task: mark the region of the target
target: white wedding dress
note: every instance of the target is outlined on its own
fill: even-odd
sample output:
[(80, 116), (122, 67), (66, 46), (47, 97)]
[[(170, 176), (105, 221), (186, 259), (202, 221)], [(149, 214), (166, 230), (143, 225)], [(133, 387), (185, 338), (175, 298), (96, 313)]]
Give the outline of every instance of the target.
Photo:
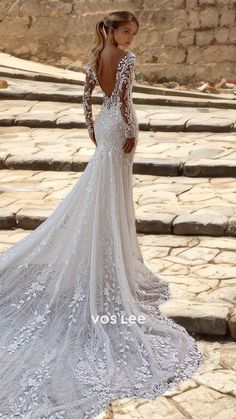
[[(0, 254), (0, 288), (1, 294), (0, 317), (0, 418), (49, 419), (78, 419), (93, 418), (107, 407), (112, 400), (125, 397), (153, 399), (186, 378), (191, 377), (203, 362), (203, 355), (199, 352), (194, 338), (183, 328), (158, 310), (158, 305), (171, 298), (168, 283), (155, 275), (143, 260), (136, 233), (132, 189), (132, 165), (138, 137), (138, 123), (132, 100), (132, 84), (134, 73), (135, 53), (127, 52), (119, 62), (116, 74), (116, 84), (111, 96), (103, 95), (103, 104), (97, 117), (93, 122), (91, 99), (92, 90), (98, 82), (97, 77), (91, 68), (87, 66), (83, 100), (86, 123), (89, 130), (94, 129), (97, 146), (82, 175), (65, 198), (41, 225), (20, 241)], [(131, 154), (122, 150), (124, 139), (133, 136), (137, 139)]]

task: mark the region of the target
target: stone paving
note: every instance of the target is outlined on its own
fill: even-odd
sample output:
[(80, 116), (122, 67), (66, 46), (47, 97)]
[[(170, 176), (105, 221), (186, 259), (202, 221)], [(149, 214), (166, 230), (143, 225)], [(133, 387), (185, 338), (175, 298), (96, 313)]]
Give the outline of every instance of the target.
[[(189, 176), (223, 177), (236, 175), (236, 149), (235, 134), (231, 133), (191, 132), (157, 132), (143, 131), (139, 136), (134, 162), (133, 172), (155, 175), (172, 176), (184, 175)], [(67, 170), (78, 171), (83, 170), (94, 152), (95, 147), (88, 136), (87, 129), (35, 128), (31, 128), (23, 126), (15, 126), (13, 127), (0, 127), (0, 168), (5, 168), (43, 170)]]
[[(145, 233), (188, 235), (231, 236), (236, 236), (236, 219), (235, 214), (236, 192), (235, 178), (190, 178), (182, 176), (174, 177), (168, 177), (133, 174), (133, 196), (136, 214), (137, 231)], [(1, 199), (0, 222), (0, 228), (8, 228), (16, 226), (28, 229), (34, 228), (45, 220), (76, 183), (83, 172), (68, 172), (17, 170), (2, 170), (0, 172), (0, 195)]]
[[(48, 82), (52, 81), (56, 83), (83, 84), (85, 79), (85, 73), (66, 69), (67, 68), (61, 68), (50, 65), (23, 59), (15, 57), (5, 53), (0, 52), (0, 75), (17, 78), (42, 81)], [(178, 96), (182, 97), (183, 99), (187, 97), (209, 99), (216, 99), (217, 102), (219, 99), (226, 100), (234, 100), (236, 99), (234, 94), (226, 93), (219, 93), (215, 94), (189, 90), (181, 90), (173, 88), (168, 88), (164, 86), (157, 86), (144, 81), (138, 82), (135, 80), (133, 84), (133, 91), (137, 91), (145, 93), (152, 93), (165, 95)]]
[[(80, 84), (58, 83), (33, 80), (25, 80), (8, 77), (3, 78), (8, 82), (8, 87), (0, 90), (0, 99), (4, 99), (6, 98), (14, 100), (20, 99), (25, 100), (56, 101), (74, 103), (81, 102), (83, 93), (83, 81), (79, 81)], [(162, 92), (155, 89), (145, 92), (142, 86), (135, 86), (139, 88), (133, 90), (133, 102), (136, 104), (186, 106), (197, 108), (202, 107), (213, 108), (221, 108), (236, 109), (236, 101), (234, 95), (231, 99), (220, 97), (222, 98), (196, 97), (190, 97), (180, 96), (176, 97), (166, 92), (165, 96)], [(93, 99), (94, 103), (102, 103), (102, 90), (97, 85), (93, 92)]]
[[(224, 109), (210, 108), (197, 108), (151, 105), (136, 104), (135, 107), (140, 130), (167, 131), (204, 131), (219, 132), (236, 131), (236, 113), (234, 109), (229, 109), (226, 114)], [(85, 123), (82, 103), (68, 103), (47, 101), (43, 102), (30, 100), (1, 100), (0, 105), (0, 126), (22, 125), (32, 127), (86, 128)], [(100, 105), (96, 105), (94, 100), (93, 111), (94, 119), (100, 111)]]
[(46, 81), (50, 79), (56, 81), (60, 80), (62, 82), (75, 81), (76, 83), (84, 81), (84, 74), (77, 72), (61, 68), (56, 67), (38, 62), (31, 61), (18, 58), (5, 53), (0, 52), (0, 57), (1, 69), (7, 74), (21, 74), (22, 71), (24, 75), (32, 76), (31, 77), (36, 80), (40, 76), (44, 76), (44, 80)]
[(147, 235), (143, 234), (138, 236), (144, 258), (154, 272), (169, 283), (172, 297), (169, 301), (160, 306), (161, 311), (170, 316), (194, 333), (200, 333), (220, 335), (230, 334), (236, 339), (236, 271), (235, 262), (236, 238), (228, 237), (223, 238), (187, 236), (159, 235)]
[(150, 233), (150, 230), (156, 233), (189, 234), (219, 236), (229, 235), (236, 236), (236, 221), (235, 214), (236, 192), (236, 184), (234, 178), (208, 178), (168, 177), (163, 177), (144, 175), (134, 175), (134, 185), (133, 194), (136, 212), (136, 218), (138, 221), (138, 231)]

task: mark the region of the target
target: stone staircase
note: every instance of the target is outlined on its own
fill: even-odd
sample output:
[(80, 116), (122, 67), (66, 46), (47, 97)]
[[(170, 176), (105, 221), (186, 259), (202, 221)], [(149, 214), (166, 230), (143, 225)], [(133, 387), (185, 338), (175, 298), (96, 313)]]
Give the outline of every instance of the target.
[[(134, 83), (133, 96), (140, 130), (133, 170), (133, 197), (135, 206), (138, 237), (145, 260), (154, 271), (169, 282), (172, 295), (171, 300), (160, 306), (161, 310), (194, 334), (207, 360), (203, 370), (192, 380), (187, 380), (174, 390), (152, 402), (136, 402), (118, 401), (113, 404), (113, 418), (198, 418), (199, 409), (204, 411), (204, 419), (212, 417), (234, 419), (236, 415), (235, 389), (236, 287), (236, 217), (235, 213), (236, 195), (236, 111), (236, 97), (227, 95), (212, 95), (174, 90)], [(8, 81), (9, 87), (0, 91), (0, 252), (12, 245), (28, 234), (47, 218), (78, 180), (95, 150), (95, 146), (89, 139), (85, 125), (82, 104), (84, 74), (22, 60), (0, 53), (0, 78)], [(99, 111), (102, 98), (101, 92), (97, 87), (94, 92), (93, 111), (95, 118)], [(217, 412), (227, 408), (226, 416), (212, 416)], [(196, 406), (189, 402), (188, 394), (199, 401)], [(209, 399), (214, 401), (214, 408), (208, 405)]]

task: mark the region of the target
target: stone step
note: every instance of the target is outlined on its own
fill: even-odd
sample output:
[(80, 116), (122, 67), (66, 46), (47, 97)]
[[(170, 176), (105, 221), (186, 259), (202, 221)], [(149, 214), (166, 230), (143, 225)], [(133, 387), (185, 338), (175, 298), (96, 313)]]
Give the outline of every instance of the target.
[[(234, 133), (185, 133), (159, 132), (141, 131), (139, 137), (134, 159), (133, 173), (166, 176), (217, 177), (227, 177), (236, 176), (236, 142)], [(95, 150), (95, 146), (89, 138), (87, 129), (69, 129), (32, 128), (21, 126), (0, 127), (0, 169), (48, 170), (69, 171), (80, 171), (84, 169)]]
[(60, 83), (64, 84), (64, 83), (72, 85), (83, 85), (85, 77), (83, 72), (70, 72), (76, 74), (74, 78), (69, 76), (65, 74), (66, 75), (57, 76), (55, 73), (57, 73), (57, 67), (52, 67), (55, 69), (54, 75), (38, 71), (38, 72), (30, 70), (29, 71), (12, 67), (4, 66), (0, 65), (0, 75), (1, 79), (6, 79), (6, 77), (9, 77), (24, 80), (40, 81), (45, 82)]
[[(224, 236), (236, 236), (236, 219), (235, 214), (236, 192), (235, 178), (218, 178), (214, 179), (181, 177), (162, 177), (133, 174), (133, 196), (136, 213), (136, 224), (138, 232), (149, 234), (153, 233), (158, 234)], [(0, 172), (0, 195), (1, 199), (0, 222), (0, 228), (20, 227), (26, 229), (31, 229), (43, 222), (72, 188), (84, 172), (33, 171), (27, 170), (1, 170)]]
[[(84, 68), (79, 68), (74, 71), (41, 63), (18, 58), (5, 53), (0, 53), (0, 60), (1, 64), (0, 69), (0, 75), (7, 77), (40, 81), (60, 83), (75, 84), (84, 85), (85, 73)], [(186, 90), (186, 88), (176, 89), (155, 85), (156, 84), (140, 81), (134, 81), (133, 86), (133, 91), (142, 93), (160, 95), (170, 96), (191, 97), (195, 99), (200, 98), (206, 99), (227, 100), (236, 100), (235, 95), (227, 93), (216, 93), (218, 94), (200, 92), (195, 90)]]
[[(197, 108), (150, 105), (135, 104), (135, 108), (139, 124), (140, 130), (149, 131), (172, 131), (176, 132), (183, 131), (198, 132), (202, 131), (213, 132), (221, 132), (236, 131), (236, 115), (234, 110), (230, 109), (227, 111), (215, 108)], [(34, 127), (57, 128), (55, 127), (66, 128), (86, 128), (82, 103), (75, 104), (59, 102), (41, 102), (26, 100), (2, 100), (0, 103), (0, 126), (11, 126), (16, 125)], [(101, 105), (93, 104), (93, 115), (94, 119), (101, 109)]]
[[(197, 237), (145, 235), (139, 233), (138, 238), (145, 262), (155, 274), (168, 283), (172, 298), (159, 306), (160, 311), (172, 318), (178, 323), (182, 325), (191, 333), (204, 334), (208, 336), (230, 336), (236, 339), (236, 311), (235, 307), (236, 297), (236, 269), (234, 264), (236, 245), (236, 238), (228, 238)], [(28, 235), (32, 230), (25, 231), (19, 228), (14, 230), (0, 230), (0, 248), (1, 252)], [(148, 299), (153, 302), (152, 293)]]
[(46, 64), (16, 57), (6, 53), (0, 52), (0, 56), (1, 70), (5, 72), (5, 74), (9, 74), (28, 75), (33, 79), (37, 78), (39, 76), (45, 77), (42, 79), (46, 81), (69, 82), (76, 82), (76, 83), (84, 81), (84, 76), (81, 72), (68, 70), (68, 69), (61, 68)]
[[(82, 101), (84, 85), (73, 85), (66, 83), (45, 82), (39, 81), (25, 80), (8, 77), (4, 77), (8, 83), (8, 87), (0, 90), (0, 99), (23, 100), (53, 101), (58, 102), (81, 103)], [(204, 98), (167, 95), (169, 93), (162, 94), (147, 92), (142, 92), (142, 89), (137, 89), (133, 88), (133, 102), (136, 104), (154, 105), (171, 106), (202, 108), (200, 107), (211, 108), (236, 109), (236, 100), (235, 95), (233, 100), (229, 99)], [(102, 104), (102, 88), (96, 87), (93, 93), (93, 99), (94, 103)]]
[(236, 272), (235, 263), (236, 237), (222, 237), (218, 238), (207, 236), (192, 236), (152, 235), (138, 234), (139, 241), (144, 259), (153, 271), (169, 284), (172, 298), (160, 306), (160, 310), (194, 333), (204, 333), (210, 335), (230, 335), (236, 339)]

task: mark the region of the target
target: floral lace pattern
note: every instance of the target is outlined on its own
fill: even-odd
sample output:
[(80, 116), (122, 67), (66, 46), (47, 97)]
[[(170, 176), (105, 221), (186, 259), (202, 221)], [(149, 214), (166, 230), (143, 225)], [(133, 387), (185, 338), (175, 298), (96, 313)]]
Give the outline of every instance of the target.
[[(116, 107), (119, 112), (121, 122), (124, 126), (124, 132), (125, 138), (130, 138), (135, 137), (137, 129), (137, 119), (133, 108), (132, 97), (132, 85), (134, 78), (134, 67), (136, 58), (134, 53), (128, 52), (118, 63), (115, 86), (111, 95), (112, 96), (107, 96), (103, 90), (103, 109), (109, 110), (110, 107)], [(88, 65), (86, 69), (86, 75), (83, 99), (83, 103), (86, 125), (89, 132), (94, 132), (94, 124), (92, 110), (92, 92), (96, 85), (100, 86), (96, 75), (92, 68)]]
[[(113, 399), (125, 397), (153, 399), (186, 378), (191, 377), (203, 362), (203, 355), (199, 352), (194, 338), (181, 326), (159, 312), (158, 306), (171, 297), (168, 284), (152, 272), (143, 260), (136, 233), (134, 208), (132, 194), (132, 170), (135, 146), (131, 153), (124, 153), (122, 146), (126, 137), (135, 135), (136, 146), (138, 139), (138, 124), (131, 98), (134, 54), (130, 52), (121, 60), (118, 69), (116, 87), (111, 97), (105, 97), (101, 110), (94, 122), (89, 107), (89, 96), (96, 81), (90, 70), (85, 87), (85, 113), (90, 129), (95, 131), (97, 147), (86, 168), (71, 190), (45, 222), (16, 244), (0, 254), (0, 368), (1, 372), (0, 391), (0, 419), (92, 419), (104, 409)], [(136, 321), (142, 316), (146, 322)], [(132, 317), (134, 321), (127, 321)]]

